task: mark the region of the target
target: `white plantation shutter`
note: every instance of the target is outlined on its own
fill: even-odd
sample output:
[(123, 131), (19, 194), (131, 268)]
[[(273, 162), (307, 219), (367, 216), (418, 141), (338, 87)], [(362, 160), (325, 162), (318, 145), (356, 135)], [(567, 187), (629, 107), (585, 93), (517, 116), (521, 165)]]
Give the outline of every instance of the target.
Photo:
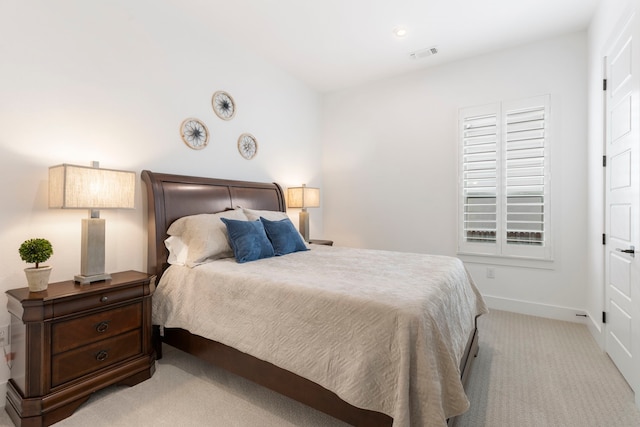
[(462, 124), (463, 128), (463, 211), (463, 226), (466, 240), (476, 242), (496, 242), (497, 220), (498, 161), (497, 142), (498, 138), (497, 115), (493, 114), (465, 117)]
[(479, 107), (461, 109), (459, 117), (460, 149), (460, 213), (459, 252), (464, 253), (504, 256), (512, 256), (550, 259), (551, 255), (549, 219), (549, 194), (550, 180), (548, 155), (549, 149), (549, 96), (544, 96), (516, 101)]
[(505, 164), (506, 186), (506, 222), (507, 244), (521, 244), (542, 245), (544, 241), (544, 210), (545, 158), (544, 154), (545, 140), (545, 105), (518, 111), (507, 111), (505, 123), (506, 160)]

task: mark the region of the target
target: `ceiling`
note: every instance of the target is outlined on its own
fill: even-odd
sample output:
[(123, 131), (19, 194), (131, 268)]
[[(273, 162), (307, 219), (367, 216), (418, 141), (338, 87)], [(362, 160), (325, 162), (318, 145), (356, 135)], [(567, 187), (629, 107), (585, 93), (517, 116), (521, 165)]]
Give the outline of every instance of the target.
[[(179, 0), (180, 7), (193, 6), (200, 16), (213, 17), (211, 29), (222, 33), (236, 43), (258, 54), (320, 92), (327, 92), (404, 73), (530, 42), (586, 29), (599, 0), (230, 0)], [(410, 52), (436, 46), (439, 52), (435, 55), (418, 60), (409, 58)], [(392, 31), (402, 25), (409, 33), (403, 38), (397, 38)]]

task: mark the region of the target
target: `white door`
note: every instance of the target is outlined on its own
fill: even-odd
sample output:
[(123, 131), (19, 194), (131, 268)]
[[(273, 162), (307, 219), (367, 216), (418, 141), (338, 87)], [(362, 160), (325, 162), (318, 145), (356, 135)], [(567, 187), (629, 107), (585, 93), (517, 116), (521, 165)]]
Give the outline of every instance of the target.
[(640, 404), (640, 187), (640, 111), (638, 103), (640, 99), (638, 48), (633, 45), (640, 41), (634, 31), (633, 16), (610, 45), (605, 59), (606, 89), (605, 93), (606, 173), (606, 249), (605, 253), (606, 303), (607, 317), (605, 327), (607, 352), (636, 394), (636, 401)]

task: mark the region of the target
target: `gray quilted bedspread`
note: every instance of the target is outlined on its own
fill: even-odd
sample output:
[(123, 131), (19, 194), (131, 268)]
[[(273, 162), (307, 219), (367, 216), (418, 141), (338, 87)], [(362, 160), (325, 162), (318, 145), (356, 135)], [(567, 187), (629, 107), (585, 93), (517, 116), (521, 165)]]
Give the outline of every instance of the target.
[(476, 316), (487, 311), (479, 292), (459, 259), (443, 256), (310, 245), (312, 250), (240, 264), (232, 258), (214, 261), (194, 268), (172, 265), (163, 276), (153, 297), (153, 324), (186, 329), (193, 333), (228, 345), (309, 379), (332, 391), (352, 405), (385, 413), (393, 417), (395, 426), (443, 426), (447, 418), (467, 411), (469, 403), (460, 380), (459, 364)]

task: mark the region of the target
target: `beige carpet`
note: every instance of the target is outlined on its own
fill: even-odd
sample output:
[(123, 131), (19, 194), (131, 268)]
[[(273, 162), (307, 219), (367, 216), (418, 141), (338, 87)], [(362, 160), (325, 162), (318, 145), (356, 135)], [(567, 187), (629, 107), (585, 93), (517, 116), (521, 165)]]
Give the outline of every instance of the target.
[[(480, 321), (480, 353), (475, 363), (467, 386), (473, 408), (457, 420), (456, 427), (481, 426), (595, 426), (640, 427), (640, 411), (633, 405), (633, 394), (607, 356), (600, 351), (584, 326), (497, 311), (493, 311)], [(132, 388), (112, 387), (97, 393), (70, 418), (58, 423), (56, 427), (195, 426), (345, 426), (341, 422), (226, 372), (213, 367), (177, 350), (166, 347), (165, 358), (158, 362), (156, 374), (149, 380)], [(11, 426), (8, 416), (2, 411), (0, 425)]]
[(472, 408), (457, 420), (456, 427), (487, 426), (498, 426), (627, 427), (640, 427), (640, 411), (634, 405), (634, 394), (606, 354), (601, 351), (584, 325), (498, 311), (494, 311), (480, 320), (480, 353), (477, 357), (467, 385), (467, 392), (470, 397)]

